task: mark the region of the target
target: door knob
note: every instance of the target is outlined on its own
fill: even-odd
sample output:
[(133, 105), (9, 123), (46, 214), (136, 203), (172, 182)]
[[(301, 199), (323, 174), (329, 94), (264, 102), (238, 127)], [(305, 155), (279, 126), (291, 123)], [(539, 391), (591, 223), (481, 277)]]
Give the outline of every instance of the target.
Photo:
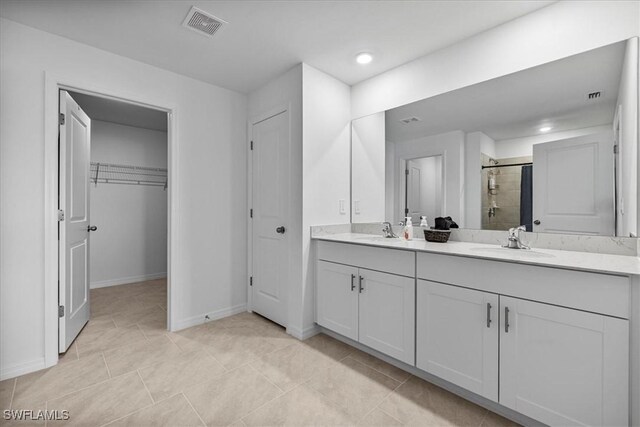
[(536, 225), (540, 225), (541, 224), (540, 220), (535, 220), (533, 223)]
[(97, 226), (88, 226), (87, 231), (89, 232), (93, 231), (97, 231)]
[(286, 230), (284, 226), (280, 226), (276, 228), (276, 232), (280, 234), (284, 234)]

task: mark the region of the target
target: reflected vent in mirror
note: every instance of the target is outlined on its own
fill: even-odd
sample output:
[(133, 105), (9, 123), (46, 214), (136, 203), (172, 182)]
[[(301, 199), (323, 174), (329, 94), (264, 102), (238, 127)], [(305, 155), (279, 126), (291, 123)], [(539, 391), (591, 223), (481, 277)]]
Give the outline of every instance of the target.
[(412, 117), (408, 117), (400, 120), (400, 122), (404, 124), (408, 124), (421, 121), (421, 119), (417, 117), (413, 116)]
[(595, 91), (587, 94), (587, 100), (595, 100), (600, 98), (604, 96), (604, 92), (600, 91)]
[(223, 27), (227, 22), (203, 11), (193, 6), (182, 23), (183, 26), (206, 36), (211, 37)]

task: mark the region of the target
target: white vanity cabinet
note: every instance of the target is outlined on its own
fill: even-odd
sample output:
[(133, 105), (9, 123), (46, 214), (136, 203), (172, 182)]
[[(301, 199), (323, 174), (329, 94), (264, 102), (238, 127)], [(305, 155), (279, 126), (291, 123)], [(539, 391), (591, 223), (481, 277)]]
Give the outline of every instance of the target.
[[(625, 426), (629, 424), (629, 328), (628, 313), (629, 279), (625, 277), (546, 268), (483, 260), (427, 254), (418, 254), (416, 366), (426, 371), (548, 425)], [(537, 294), (544, 302), (530, 301), (531, 296)], [(450, 284), (437, 283), (423, 278), (441, 281), (445, 278)], [(619, 292), (606, 292), (616, 287)]]
[(498, 295), (480, 291), (422, 280), (419, 280), (417, 286), (417, 316), (416, 320), (417, 336), (417, 349), (416, 366), (421, 369), (487, 398), (498, 401), (499, 306)]
[(356, 282), (358, 275), (358, 268), (320, 260), (317, 264), (316, 319), (318, 324), (335, 332), (354, 340), (358, 340), (358, 302), (359, 296)]
[(500, 334), (500, 404), (550, 425), (579, 425), (624, 426), (629, 424), (628, 394), (629, 390), (629, 327), (628, 320), (514, 298), (500, 296), (501, 321)]
[(413, 365), (415, 361), (415, 277), (406, 277), (415, 275), (415, 254), (405, 251), (380, 250), (375, 248), (340, 245), (320, 242), (318, 253), (316, 284), (316, 322), (322, 326), (408, 364)]

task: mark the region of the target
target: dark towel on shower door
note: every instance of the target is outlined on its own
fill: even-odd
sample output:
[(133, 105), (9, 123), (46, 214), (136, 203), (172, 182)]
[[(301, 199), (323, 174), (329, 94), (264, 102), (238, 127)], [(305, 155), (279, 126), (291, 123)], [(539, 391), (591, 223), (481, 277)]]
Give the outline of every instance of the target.
[(520, 224), (525, 226), (527, 231), (532, 231), (532, 212), (533, 196), (532, 179), (533, 165), (526, 165), (522, 167), (521, 174), (520, 212)]

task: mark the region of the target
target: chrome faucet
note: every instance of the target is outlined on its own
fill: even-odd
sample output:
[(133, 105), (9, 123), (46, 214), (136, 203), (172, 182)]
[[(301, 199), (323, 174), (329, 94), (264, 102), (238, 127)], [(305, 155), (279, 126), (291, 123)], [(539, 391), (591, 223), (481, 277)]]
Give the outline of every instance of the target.
[(526, 245), (521, 241), (520, 236), (520, 231), (526, 231), (526, 229), (523, 225), (518, 227), (510, 228), (508, 232), (508, 237), (507, 244), (502, 247), (513, 249), (530, 249), (530, 247)]
[(383, 222), (382, 225), (384, 226), (382, 230), (384, 238), (397, 238), (398, 236), (394, 234), (391, 223), (389, 222)]

